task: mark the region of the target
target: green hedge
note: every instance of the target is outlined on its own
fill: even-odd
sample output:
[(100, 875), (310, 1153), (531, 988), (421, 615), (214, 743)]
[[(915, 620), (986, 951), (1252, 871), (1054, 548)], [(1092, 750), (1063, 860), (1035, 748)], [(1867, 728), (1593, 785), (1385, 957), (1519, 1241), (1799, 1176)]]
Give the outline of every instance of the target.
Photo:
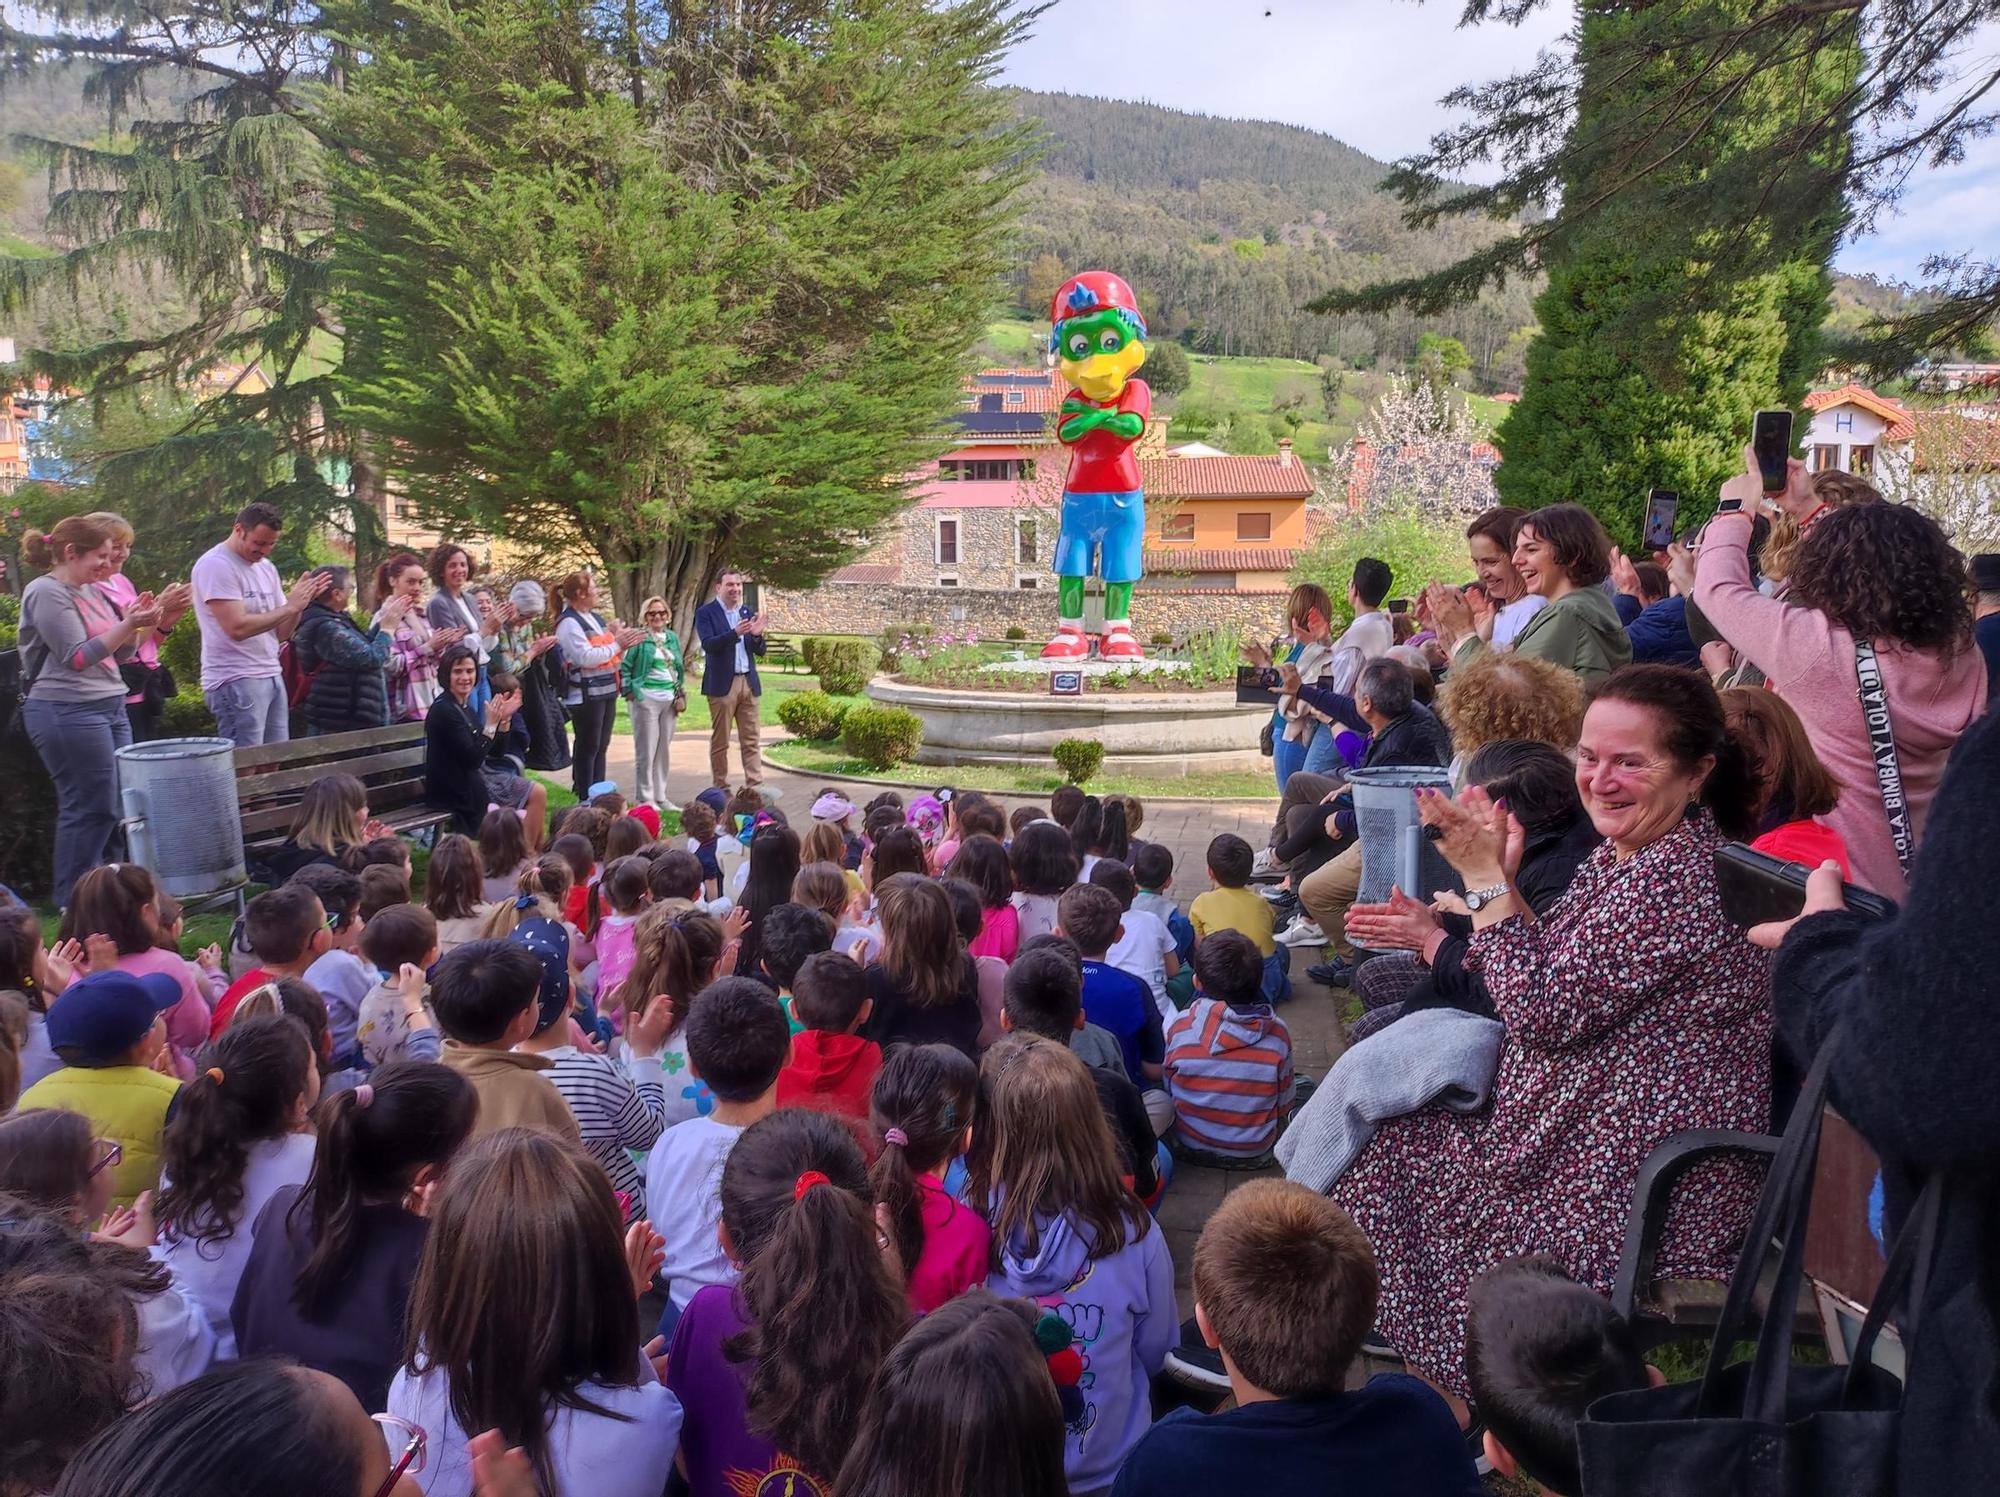
[(903, 708), (867, 704), (854, 707), (847, 712), (841, 731), (842, 744), (850, 754), (877, 770), (888, 770), (912, 758), (922, 743), (922, 721), (916, 714)]
[[(845, 704), (836, 701), (824, 691), (808, 691), (789, 696), (778, 704), (777, 714), (784, 727), (796, 736), (813, 742), (829, 742), (838, 738), (849, 709)], [(823, 644), (823, 641), (808, 641), (809, 644)]]
[(1096, 740), (1076, 739), (1065, 739), (1053, 745), (1052, 757), (1071, 785), (1083, 785), (1096, 775), (1102, 765), (1105, 752), (1102, 744)]
[(808, 661), (824, 692), (844, 696), (859, 695), (875, 671), (879, 658), (876, 650), (863, 640), (817, 640), (819, 648)]

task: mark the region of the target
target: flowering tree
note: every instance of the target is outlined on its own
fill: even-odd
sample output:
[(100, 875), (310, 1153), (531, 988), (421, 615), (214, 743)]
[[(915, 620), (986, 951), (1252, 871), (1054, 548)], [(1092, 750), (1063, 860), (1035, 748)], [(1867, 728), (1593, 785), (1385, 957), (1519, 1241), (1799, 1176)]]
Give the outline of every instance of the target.
[(1412, 507), (1427, 517), (1446, 521), (1466, 519), (1496, 502), (1493, 472), (1498, 458), (1485, 432), (1466, 407), (1439, 383), (1392, 375), (1387, 387), (1361, 423), (1354, 439), (1330, 454), (1327, 491), (1351, 510)]
[(2000, 549), (2000, 412), (1990, 407), (1923, 410), (1915, 413), (1915, 431), (1909, 443), (1881, 446), (1875, 481), (1885, 497), (1915, 507), (1937, 521), (1961, 551), (1969, 554)]

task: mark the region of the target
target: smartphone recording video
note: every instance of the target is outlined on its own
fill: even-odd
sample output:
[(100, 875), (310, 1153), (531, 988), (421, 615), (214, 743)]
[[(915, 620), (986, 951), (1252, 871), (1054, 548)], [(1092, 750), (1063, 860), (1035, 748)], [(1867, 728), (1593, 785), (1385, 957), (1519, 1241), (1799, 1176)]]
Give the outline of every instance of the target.
[(1784, 409), (1756, 412), (1753, 430), (1753, 447), (1758, 465), (1764, 492), (1769, 496), (1784, 492), (1787, 480), (1787, 461), (1792, 454), (1792, 413)]
[(1643, 546), (1649, 552), (1664, 551), (1674, 540), (1679, 497), (1677, 491), (1655, 487), (1649, 494), (1643, 531)]

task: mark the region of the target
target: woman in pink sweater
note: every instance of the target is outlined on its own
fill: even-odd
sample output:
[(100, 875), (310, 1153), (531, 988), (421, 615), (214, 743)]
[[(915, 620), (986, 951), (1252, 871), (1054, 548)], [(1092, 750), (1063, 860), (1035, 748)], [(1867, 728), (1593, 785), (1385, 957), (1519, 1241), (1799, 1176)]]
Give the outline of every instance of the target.
[[(1986, 709), (1988, 688), (1981, 658), (1974, 646), (1966, 564), (1935, 522), (1915, 510), (1889, 502), (1844, 507), (1819, 516), (1798, 552), (1784, 601), (1763, 597), (1753, 586), (1746, 550), (1761, 486), (1752, 458), (1748, 472), (1727, 481), (1721, 497), (1741, 500), (1742, 510), (1718, 515), (1705, 530), (1696, 567), (1695, 603), (1738, 653), (1748, 657), (1797, 712), (1819, 757), (1840, 786), (1839, 804), (1822, 819), (1844, 839), (1857, 883), (1900, 901), (1908, 883), (1885, 803), (1858, 683), (1857, 638), (1875, 649), (1908, 817), (1907, 851), (1915, 850), (1952, 746)], [(1812, 502), (1804, 465), (1794, 460), (1784, 506)]]

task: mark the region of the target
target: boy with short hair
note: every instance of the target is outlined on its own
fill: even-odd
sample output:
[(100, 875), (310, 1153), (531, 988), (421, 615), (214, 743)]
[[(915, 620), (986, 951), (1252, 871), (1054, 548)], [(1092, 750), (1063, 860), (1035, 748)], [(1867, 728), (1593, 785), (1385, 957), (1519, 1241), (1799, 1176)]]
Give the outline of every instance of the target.
[(553, 1069), (553, 1062), (540, 1055), (518, 1052), (513, 1048), (536, 1031), (544, 972), (543, 964), (525, 946), (501, 940), (475, 940), (459, 946), (436, 963), (431, 984), (431, 1003), (446, 1038), (440, 1060), (470, 1081), (479, 1101), (472, 1138), (513, 1126), (542, 1127), (580, 1145), (581, 1131), (560, 1092), (542, 1072)]
[(1502, 1261), (1474, 1279), (1467, 1293), (1466, 1374), (1485, 1424), (1484, 1452), (1497, 1474), (1525, 1477), (1554, 1497), (1574, 1497), (1582, 1491), (1575, 1429), (1589, 1405), (1606, 1394), (1660, 1385), (1665, 1376), (1645, 1363), (1631, 1326), (1602, 1296), (1575, 1282), (1555, 1259), (1538, 1253)]
[(1211, 840), (1206, 858), (1209, 875), (1215, 887), (1194, 898), (1188, 912), (1198, 945), (1212, 930), (1238, 929), (1255, 943), (1266, 964), (1263, 989), (1268, 1000), (1280, 1003), (1290, 996), (1289, 948), (1275, 942), (1275, 917), (1271, 905), (1248, 887), (1254, 857), (1248, 842), (1235, 834), (1223, 833)]
[(1086, 793), (1078, 786), (1066, 784), (1057, 788), (1050, 796), (1049, 817), (1067, 830), (1072, 827), (1087, 798)]
[(793, 1035), (792, 1057), (779, 1076), (776, 1099), (777, 1107), (811, 1107), (863, 1124), (868, 1121), (871, 1090), (883, 1060), (880, 1046), (858, 1034), (872, 1011), (862, 967), (846, 954), (825, 950), (809, 955), (795, 971), (789, 1008), (793, 1022), (802, 1027)]
[(834, 922), (823, 911), (787, 901), (772, 908), (764, 916), (758, 948), (759, 966), (769, 984), (775, 988), (782, 1002), (793, 997), (793, 984), (800, 969), (811, 956), (831, 950), (835, 934)]
[(716, 1100), (714, 1112), (669, 1127), (648, 1158), (645, 1190), (652, 1222), (665, 1239), (660, 1275), (666, 1279), (672, 1303), (661, 1322), (665, 1331), (700, 1287), (733, 1282), (737, 1275), (718, 1241), (720, 1176), (727, 1154), (743, 1131), (775, 1110), (778, 1079), (790, 1057), (792, 1038), (783, 1007), (765, 985), (750, 978), (724, 977), (697, 994), (685, 1026), (690, 1075), (705, 1083)]
[(687, 849), (697, 860), (702, 873), (704, 894), (711, 899), (722, 893), (725, 873), (720, 860), (717, 812), (705, 801), (697, 799), (684, 804), (681, 809), (681, 827), (688, 840)]
[(244, 995), (267, 982), (283, 977), (305, 978), (308, 969), (332, 943), (326, 913), (316, 893), (306, 885), (294, 882), (269, 890), (249, 901), (244, 914), (245, 939), (259, 962), (230, 985), (216, 1005), (211, 1017), (210, 1040), (214, 1040), (227, 1028), (236, 1006)]
[(357, 1008), (355, 1038), (363, 1065), (371, 1068), (396, 1060), (438, 1060), (440, 1052), (439, 1038), (427, 1005), (428, 988), (423, 976), (439, 958), (437, 919), (421, 905), (401, 904), (385, 908), (362, 927), (360, 944), (363, 957), (371, 965), (375, 980)]
[[(1227, 1382), (1236, 1406), (1213, 1415), (1178, 1408), (1153, 1425), (1129, 1454), (1111, 1490), (1114, 1497), (1220, 1490), (1270, 1492), (1323, 1490), (1334, 1472), (1343, 1491), (1396, 1493), (1403, 1497), (1480, 1497), (1482, 1488), (1451, 1411), (1438, 1393), (1414, 1375), (1385, 1373), (1352, 1391), (1344, 1391), (1348, 1370), (1374, 1320), (1380, 1287), (1374, 1258), (1364, 1235), (1333, 1202), (1293, 1182), (1260, 1178), (1230, 1191), (1201, 1232), (1192, 1264), (1195, 1316), (1183, 1332), (1220, 1351), (1221, 1373), (1205, 1366), (1195, 1376), (1205, 1383)], [(1192, 1371), (1185, 1346), (1168, 1357), (1176, 1372)]]
[[(1001, 1024), (1002, 1031), (1037, 1034), (1074, 1049), (1073, 1041), (1087, 1028), (1083, 1015), (1081, 969), (1062, 938), (1050, 936), (1024, 947), (1009, 968), (1005, 979)], [(1122, 1172), (1130, 1179), (1133, 1191), (1149, 1207), (1157, 1204), (1171, 1170), (1170, 1155), (1156, 1137), (1145, 1105), (1137, 1088), (1119, 1071), (1087, 1062), (1103, 1113), (1120, 1151)]]
[(1167, 979), (1168, 997), (1177, 1010), (1190, 1001), (1193, 989), (1191, 966), (1195, 943), (1194, 926), (1170, 893), (1174, 868), (1173, 853), (1163, 843), (1150, 842), (1134, 847), (1131, 868), (1138, 889), (1132, 907), (1150, 913), (1160, 920), (1174, 940), (1181, 971)]
[(1031, 804), (1017, 807), (1009, 816), (1009, 846), (1013, 837), (1018, 837), (1024, 828), (1035, 821), (1044, 818), (1044, 812), (1039, 808)]
[(357, 874), (361, 890), (357, 912), (364, 925), (388, 906), (411, 903), (411, 881), (408, 870), (396, 865), (377, 864), (364, 867)]
[(1123, 931), (1106, 956), (1109, 964), (1146, 981), (1164, 1023), (1171, 1022), (1178, 1010), (1168, 996), (1168, 982), (1181, 971), (1175, 940), (1163, 921), (1149, 911), (1137, 908), (1138, 887), (1132, 870), (1125, 863), (1101, 857), (1086, 882), (1109, 889), (1121, 902)]
[(1152, 994), (1144, 981), (1107, 963), (1108, 952), (1123, 932), (1122, 909), (1110, 890), (1095, 884), (1077, 884), (1062, 893), (1058, 906), (1059, 932), (1074, 941), (1082, 958), (1083, 988), (1082, 1000), (1085, 1016), (1117, 1038), (1127, 1074), (1140, 1089), (1156, 1134), (1164, 1134), (1173, 1121), (1173, 1104), (1163, 1087), (1164, 1031)]
[(356, 951), (364, 923), (358, 912), (362, 889), (358, 877), (334, 864), (318, 863), (304, 866), (289, 882), (313, 889), (329, 919), (330, 945), (304, 973), (305, 980), (319, 992), (327, 1007), (333, 1069), (352, 1068), (358, 1056), (356, 1046), (359, 1006), (377, 980), (377, 973)]
[(1262, 997), (1263, 962), (1250, 938), (1234, 930), (1219, 930), (1203, 942), (1195, 954), (1197, 993), (1188, 1010), (1176, 1015), (1166, 1032), (1165, 1076), (1181, 1138), (1192, 1150), (1241, 1159), (1265, 1153), (1274, 1141), (1281, 1116), (1294, 1097), (1292, 1049), (1288, 1029)]
[(179, 984), (164, 974), (134, 974), (112, 969), (76, 978), (47, 1009), (45, 1033), (63, 1067), (44, 1077), (20, 1095), (18, 1111), (69, 1110), (88, 1118), (97, 1135), (117, 1145), (122, 1157), (110, 1167), (114, 1205), (130, 1206), (141, 1192), (158, 1188), (160, 1169), (160, 1138), (179, 1080), (155, 1068), (168, 1044), (164, 1013), (182, 1000)]

